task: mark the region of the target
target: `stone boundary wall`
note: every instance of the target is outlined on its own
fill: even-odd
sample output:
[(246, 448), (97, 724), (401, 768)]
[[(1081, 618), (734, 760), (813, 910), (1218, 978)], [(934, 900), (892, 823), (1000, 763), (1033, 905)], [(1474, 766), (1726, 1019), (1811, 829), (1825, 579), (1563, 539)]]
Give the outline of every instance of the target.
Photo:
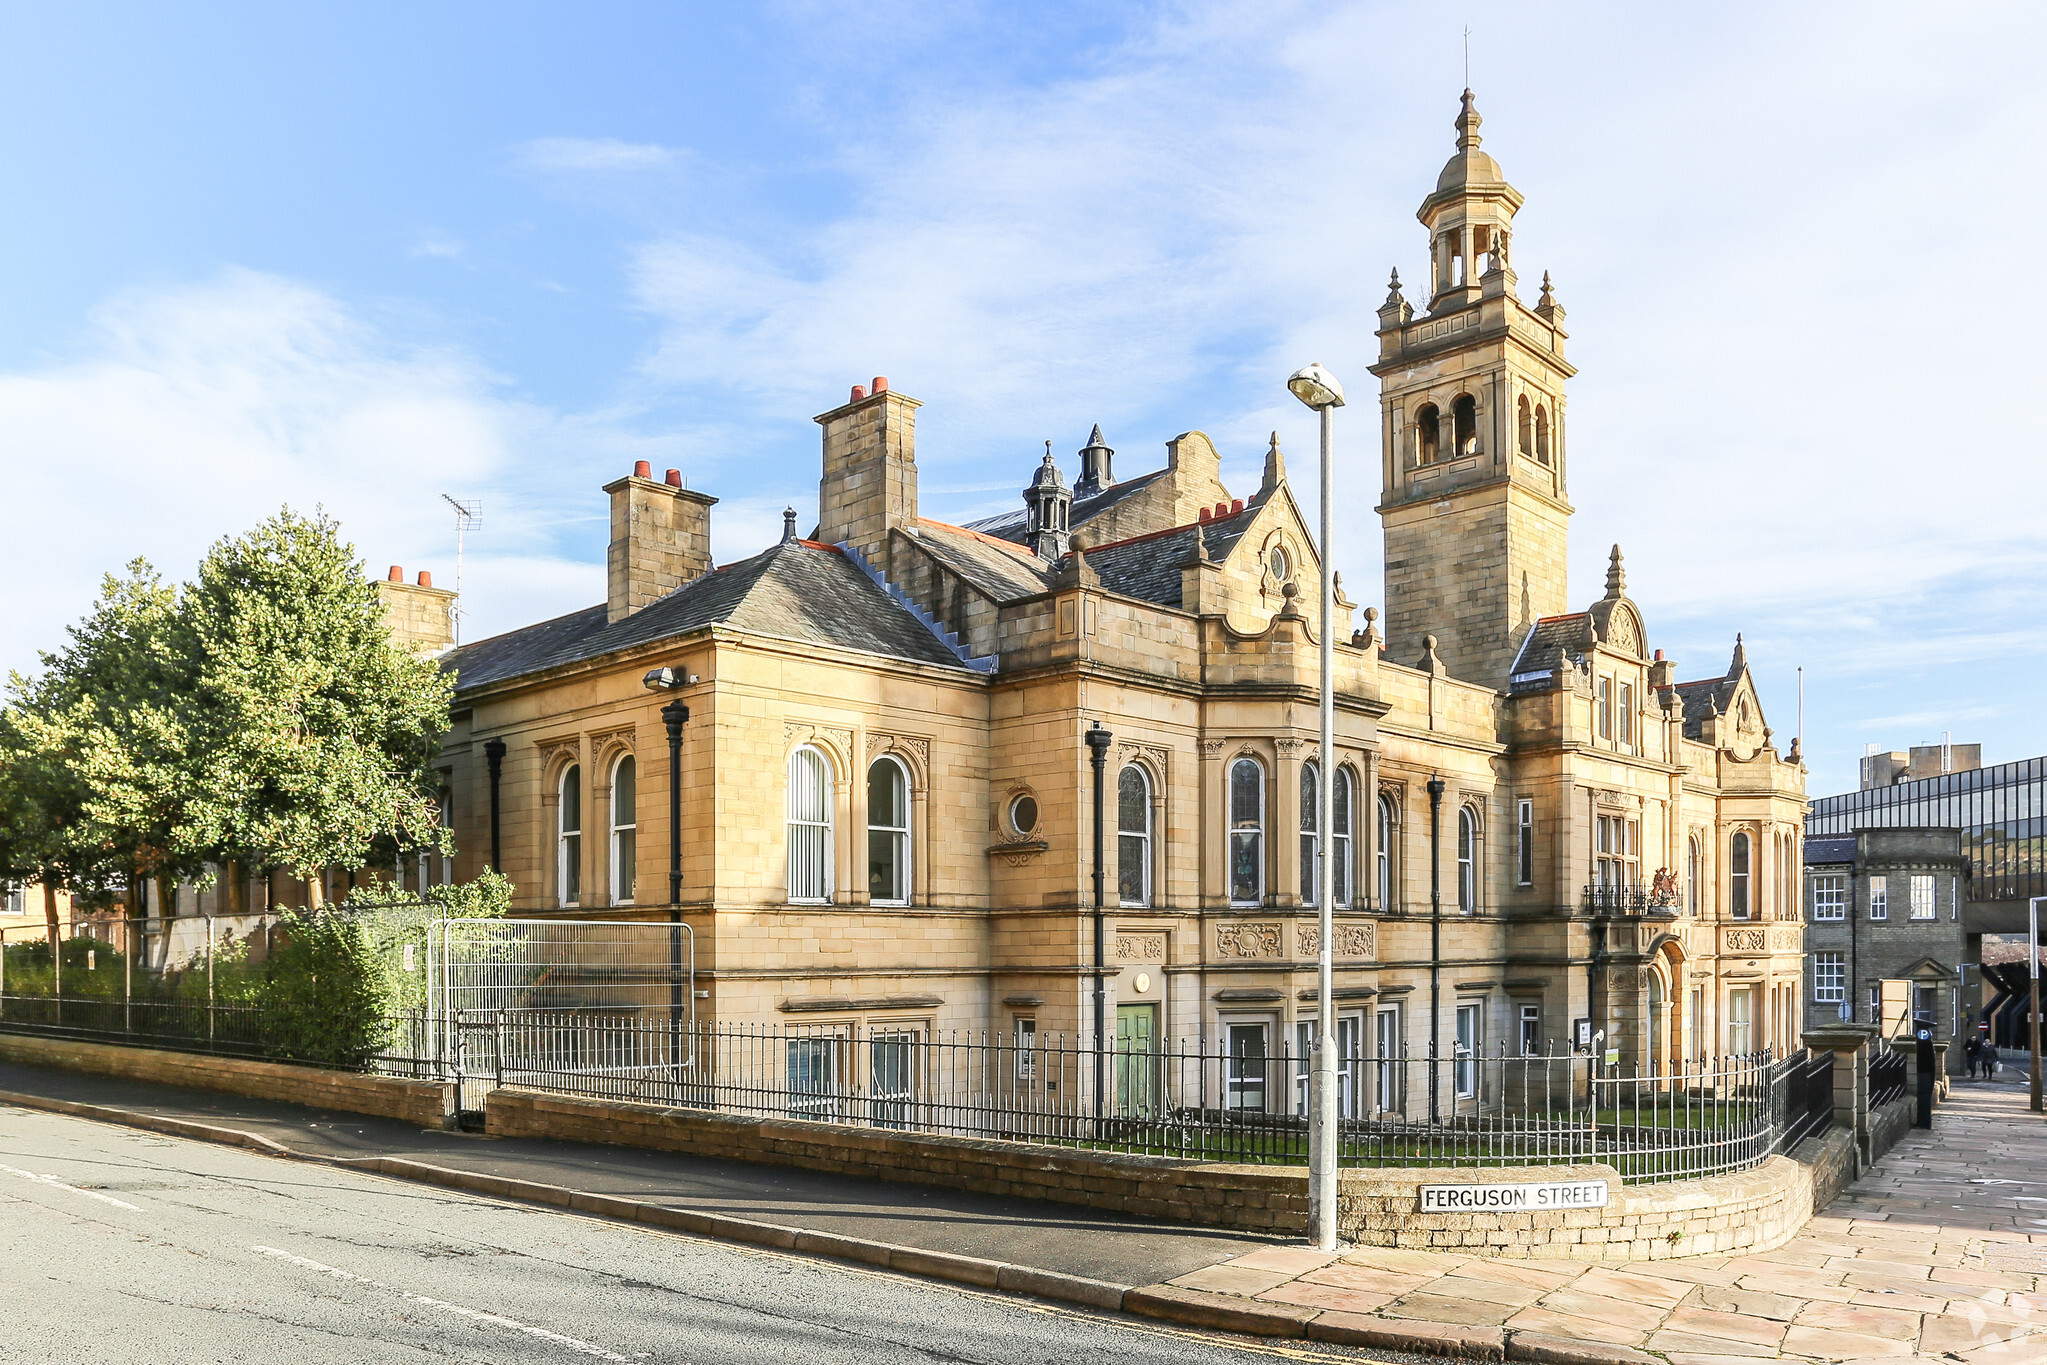
[(168, 1084), (395, 1119), (430, 1128), (452, 1127), (456, 1108), (455, 1085), (375, 1076), (290, 1063), (278, 1063), (206, 1054), (0, 1033), (0, 1061)]
[[(493, 1136), (599, 1142), (1082, 1205), (1166, 1220), (1299, 1236), (1307, 1222), (1306, 1173), (1301, 1169), (1059, 1150), (1025, 1143), (920, 1135), (806, 1121), (738, 1118), (692, 1110), (501, 1089), (486, 1098), (486, 1131)], [(1686, 1181), (1626, 1186), (1612, 1166), (1345, 1169), (1340, 1180), (1339, 1233), (1355, 1244), (1424, 1249), (1482, 1249), (1486, 1254), (1598, 1261), (1762, 1252), (1780, 1246), (1856, 1175), (1854, 1134), (1839, 1128), (1747, 1171)], [(1420, 1213), (1421, 1185), (1542, 1183), (1605, 1179), (1611, 1200), (1605, 1208), (1534, 1213)]]
[[(1773, 1156), (1749, 1170), (1689, 1180), (1624, 1186), (1616, 1169), (1606, 1165), (1345, 1170), (1339, 1213), (1339, 1235), (1356, 1244), (1427, 1250), (1457, 1250), (1500, 1256), (1601, 1261), (1638, 1261), (1702, 1255), (1754, 1254), (1783, 1246), (1810, 1217), (1854, 1177), (1856, 1152), (1852, 1133), (1840, 1128), (1801, 1144), (1793, 1156)], [(1419, 1187), (1426, 1185), (1503, 1185), (1605, 1180), (1610, 1202), (1603, 1208), (1525, 1212), (1421, 1212)]]
[(1869, 1112), (1868, 1150), (1865, 1159), (1865, 1168), (1886, 1154), (1913, 1125), (1916, 1114), (1916, 1099), (1910, 1094)]
[(1298, 1234), (1307, 1222), (1306, 1179), (1302, 1170), (1059, 1149), (1009, 1141), (924, 1135), (806, 1121), (743, 1118), (622, 1101), (589, 1100), (507, 1088), (492, 1091), (486, 1098), (486, 1131), (490, 1136), (555, 1139), (614, 1144), (1080, 1205), (1176, 1222), (1208, 1224), (1262, 1232)]

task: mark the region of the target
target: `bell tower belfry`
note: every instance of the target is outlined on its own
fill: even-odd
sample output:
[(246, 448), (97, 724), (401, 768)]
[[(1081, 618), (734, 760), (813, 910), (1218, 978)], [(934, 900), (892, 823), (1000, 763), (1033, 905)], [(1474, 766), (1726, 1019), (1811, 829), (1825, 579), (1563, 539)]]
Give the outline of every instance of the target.
[(1428, 311), (1419, 317), (1403, 295), (1397, 271), (1378, 317), (1381, 352), (1372, 370), (1382, 384), (1382, 520), (1385, 538), (1385, 650), (1393, 663), (1418, 661), (1431, 634), (1449, 675), (1505, 689), (1515, 654), (1535, 620), (1568, 611), (1565, 382), (1575, 371), (1564, 358), (1563, 316), (1545, 275), (1540, 301), (1530, 309), (1518, 297), (1510, 253), (1514, 216), (1524, 201), (1492, 157), (1480, 150), (1480, 118), (1466, 89), (1457, 121), (1457, 149), (1417, 213), (1430, 236)]

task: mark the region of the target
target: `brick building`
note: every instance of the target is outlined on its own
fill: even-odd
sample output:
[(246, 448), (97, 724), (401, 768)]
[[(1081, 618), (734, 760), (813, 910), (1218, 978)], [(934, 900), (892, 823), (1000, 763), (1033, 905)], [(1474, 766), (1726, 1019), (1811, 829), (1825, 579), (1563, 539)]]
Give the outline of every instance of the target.
[[(1519, 300), (1509, 241), (1521, 198), (1484, 151), (1467, 93), (1455, 152), (1423, 206), (1433, 278), (1419, 312), (1396, 283), (1378, 317), (1385, 617), (1340, 595), (1335, 620), (1319, 620), (1317, 555), (1275, 438), (1255, 490), (1226, 489), (1212, 440), (1192, 430), (1165, 443), (1164, 464), (1123, 478), (1097, 428), (1070, 477), (1047, 448), (1013, 513), (965, 526), (927, 515), (917, 493), (916, 401), (878, 379), (823, 415), (819, 510), (754, 556), (714, 567), (707, 534), (715, 500), (643, 467), (612, 484), (608, 600), (450, 653), (460, 692), (443, 760), (464, 877), (492, 858), (518, 883), (521, 914), (667, 916), (669, 750), (660, 707), (681, 699), (679, 913), (693, 928), (705, 1018), (1088, 1035), (1093, 947), (1089, 726), (1108, 729), (1105, 963), (1118, 1034), (1270, 1050), (1305, 1038), (1316, 1008), (1312, 857), (1337, 860), (1336, 985), (1345, 1057), (1539, 1049), (1604, 1031), (1631, 1061), (1791, 1045), (1799, 1023), (1801, 762), (1776, 748), (1742, 650), (1704, 680), (1681, 682), (1628, 593), (1618, 546), (1598, 600), (1574, 611), (1566, 582), (1568, 444), (1564, 315), (1546, 278), (1536, 307)], [(1317, 672), (1323, 648), (1336, 652), (1337, 751), (1318, 752)], [(1336, 782), (1336, 829), (1314, 830), (1315, 786)], [(1358, 450), (1366, 404), (1338, 416)], [(672, 693), (644, 685), (657, 668), (680, 684)]]

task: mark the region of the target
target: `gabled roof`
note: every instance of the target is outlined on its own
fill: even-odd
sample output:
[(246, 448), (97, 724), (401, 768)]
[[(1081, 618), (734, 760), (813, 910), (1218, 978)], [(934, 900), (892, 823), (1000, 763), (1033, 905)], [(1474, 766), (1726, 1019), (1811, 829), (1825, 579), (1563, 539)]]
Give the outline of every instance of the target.
[[(1074, 499), (1069, 510), (1069, 527), (1077, 531), (1090, 519), (1112, 508), (1126, 498), (1148, 486), (1166, 473), (1166, 469), (1160, 469), (1119, 482), (1091, 497)], [(965, 529), (1003, 540), (1022, 543), (1027, 519), (1027, 509), (1019, 508), (1013, 511), (967, 524)]]
[(1683, 704), (1683, 724), (1685, 737), (1693, 739), (1701, 739), (1703, 722), (1711, 715), (1725, 715), (1735, 696), (1741, 680), (1737, 677), (1701, 680), (1674, 684)]
[(801, 641), (910, 661), (966, 669), (958, 654), (835, 548), (812, 542), (791, 540), (776, 545), (754, 557), (708, 572), (616, 623), (609, 624), (602, 604), (460, 648), (444, 656), (444, 665), (456, 672), (458, 689), (464, 690), (682, 635), (716, 623), (769, 637)]
[(1218, 563), (1225, 559), (1248, 530), (1264, 503), (1248, 505), (1232, 515), (1111, 542), (1084, 550), (1085, 559), (1100, 578), (1105, 590), (1167, 606), (1181, 606), (1181, 570), (1193, 558), (1197, 529), (1205, 540), (1209, 557)]
[(934, 559), (999, 605), (1047, 592), (1053, 567), (1006, 541), (998, 542), (987, 534), (920, 518), (916, 543)]

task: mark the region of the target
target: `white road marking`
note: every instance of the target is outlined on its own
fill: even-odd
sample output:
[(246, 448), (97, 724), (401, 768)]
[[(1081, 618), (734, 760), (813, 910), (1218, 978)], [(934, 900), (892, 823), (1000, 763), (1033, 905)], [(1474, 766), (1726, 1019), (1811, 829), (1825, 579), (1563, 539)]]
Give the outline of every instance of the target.
[(461, 1306), (399, 1289), (386, 1283), (337, 1268), (278, 1249), (255, 1244), (251, 1249), (259, 1253), (335, 1278), (395, 1293), (406, 1301), (444, 1310), (471, 1320), (505, 1328), (553, 1342), (574, 1352), (613, 1362), (630, 1362), (633, 1358), (618, 1354), (600, 1346), (500, 1315)]
[(1, 1171), (103, 1202), (130, 1211), (142, 1211), (138, 1206), (96, 1191), (84, 1189), (64, 1183), (49, 1175), (36, 1173), (0, 1164)]

